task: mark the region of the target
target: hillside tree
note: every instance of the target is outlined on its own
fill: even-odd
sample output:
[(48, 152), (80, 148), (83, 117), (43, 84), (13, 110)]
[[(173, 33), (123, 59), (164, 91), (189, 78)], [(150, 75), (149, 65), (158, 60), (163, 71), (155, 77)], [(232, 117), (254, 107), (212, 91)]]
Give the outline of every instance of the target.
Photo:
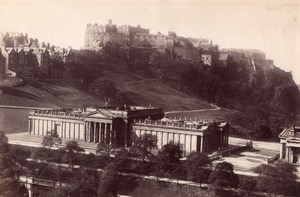
[(97, 196), (102, 197), (117, 197), (119, 179), (117, 176), (117, 172), (116, 170), (117, 168), (115, 164), (114, 163), (110, 163), (104, 168), (104, 172), (102, 173), (100, 181), (97, 192)]
[(203, 153), (196, 152), (192, 153), (187, 157), (186, 164), (188, 179), (194, 181), (199, 182), (201, 187), (201, 185), (204, 181), (208, 181), (210, 171), (206, 168), (210, 166), (211, 166), (211, 162), (207, 154)]
[(16, 178), (17, 172), (17, 167), (15, 162), (13, 159), (10, 151), (11, 149), (10, 145), (8, 144), (8, 140), (3, 131), (0, 131), (0, 196), (10, 197), (14, 197), (18, 195), (17, 192), (16, 188), (18, 188), (19, 184)]
[(277, 161), (274, 165), (268, 164), (262, 164), (255, 168), (254, 172), (260, 175), (257, 179), (257, 188), (263, 191), (270, 193), (274, 193), (281, 194), (285, 196), (295, 195), (295, 194), (300, 191), (297, 191), (297, 185), (299, 188), (299, 183), (297, 183), (297, 175), (295, 174), (297, 171), (296, 167), (292, 164), (285, 162), (279, 161), (278, 163)]
[(134, 155), (143, 159), (144, 162), (146, 157), (147, 158), (150, 159), (153, 155), (151, 150), (157, 148), (157, 136), (156, 136), (146, 133), (139, 137), (135, 137), (133, 140), (133, 144), (130, 148), (130, 152)]
[(50, 130), (52, 131), (47, 131), (47, 133), (43, 138), (43, 140), (41, 144), (44, 146), (42, 147), (48, 147), (46, 148), (51, 149), (53, 147), (57, 147), (62, 144), (62, 141), (58, 134), (56, 130)]
[(210, 174), (209, 181), (216, 190), (217, 192), (220, 188), (221, 192), (221, 195), (224, 190), (225, 187), (234, 188), (236, 188), (237, 187), (239, 182), (238, 177), (234, 172), (233, 170), (233, 166), (231, 163), (225, 162), (221, 162), (216, 165), (214, 171)]
[(183, 155), (183, 152), (179, 143), (175, 143), (172, 141), (171, 141), (167, 144), (166, 144), (163, 146), (161, 151), (159, 151), (158, 156), (158, 161), (161, 165), (162, 164), (163, 169), (168, 171), (169, 172), (170, 172), (174, 169), (172, 168), (177, 168), (178, 165), (181, 165), (180, 161), (180, 157), (181, 159)]
[(74, 141), (70, 141), (66, 142), (66, 143), (65, 147), (64, 147), (60, 149), (66, 152), (67, 152), (66, 156), (65, 160), (66, 159), (71, 166), (72, 168), (73, 166), (76, 158), (76, 154), (81, 153), (83, 153), (85, 150), (78, 145), (78, 142), (73, 140)]

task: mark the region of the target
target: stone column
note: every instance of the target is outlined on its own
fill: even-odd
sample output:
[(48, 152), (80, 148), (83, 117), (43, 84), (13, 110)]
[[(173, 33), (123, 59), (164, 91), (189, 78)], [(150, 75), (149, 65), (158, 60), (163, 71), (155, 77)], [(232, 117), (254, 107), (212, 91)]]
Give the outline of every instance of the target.
[(76, 128), (75, 130), (76, 126), (76, 123), (73, 123), (73, 139), (76, 139)]
[(288, 163), (289, 163), (289, 160), (290, 156), (289, 151), (290, 147), (286, 147), (286, 158), (285, 158)]
[(28, 134), (31, 134), (31, 119), (28, 119)]
[(203, 136), (200, 136), (200, 151), (202, 154), (203, 150)]
[[(163, 133), (165, 132), (161, 132), (160, 136), (161, 134), (161, 149), (163, 146)], [(141, 130), (140, 131), (141, 133)]]
[(102, 127), (102, 123), (100, 121), (99, 126), (99, 142), (103, 143), (103, 139), (104, 131), (104, 129), (103, 131), (104, 127)]
[(32, 186), (33, 188), (33, 185), (28, 183), (26, 184), (25, 185), (25, 186), (28, 192), (28, 197), (32, 197), (33, 195), (32, 190), (33, 190)]
[(41, 120), (42, 126), (42, 131), (41, 132), (44, 137), (44, 120)]
[(48, 125), (48, 120), (46, 120), (46, 134), (49, 130)]
[(94, 136), (94, 140), (95, 144), (97, 141), (96, 128), (97, 122), (94, 122), (94, 127), (93, 128), (94, 134), (93, 138)]
[(204, 143), (203, 146), (203, 152), (206, 152), (207, 150), (207, 137), (204, 137), (203, 142)]
[(104, 140), (103, 138), (105, 145), (107, 142), (107, 123), (104, 123)]
[(193, 140), (193, 138), (191, 134), (190, 137), (190, 152), (192, 152), (192, 146), (193, 142), (192, 144)]
[(88, 142), (91, 142), (91, 122), (88, 122), (88, 131), (87, 134), (88, 132), (87, 138), (88, 136)]
[(39, 128), (40, 124), (39, 126), (40, 121), (41, 120), (37, 119), (37, 132), (39, 136), (40, 134), (40, 126)]
[[(125, 140), (124, 141), (125, 147), (128, 147), (129, 145), (129, 143), (127, 139), (128, 131), (128, 127), (129, 121), (127, 118), (127, 121), (125, 125), (124, 124), (124, 129), (125, 133), (124, 131), (125, 136), (124, 134)], [(111, 124), (111, 129), (112, 127), (112, 122)]]
[(99, 124), (98, 131), (98, 141), (100, 144), (101, 140), (101, 122), (97, 123)]
[(71, 123), (69, 123), (69, 138), (71, 138)]
[(284, 146), (282, 142), (280, 145), (280, 159), (283, 159), (283, 156)]
[(64, 122), (64, 134), (63, 132), (64, 138), (66, 138), (66, 124), (68, 123)]
[(290, 148), (289, 151), (290, 154), (289, 163), (293, 163), (293, 159), (294, 155), (292, 147), (288, 147)]
[(88, 122), (84, 122), (85, 126), (84, 127), (84, 141), (86, 142), (88, 138), (87, 136), (88, 130)]
[[(167, 133), (167, 143), (169, 143), (169, 133), (167, 131), (166, 135)], [(146, 131), (145, 132), (146, 134)]]

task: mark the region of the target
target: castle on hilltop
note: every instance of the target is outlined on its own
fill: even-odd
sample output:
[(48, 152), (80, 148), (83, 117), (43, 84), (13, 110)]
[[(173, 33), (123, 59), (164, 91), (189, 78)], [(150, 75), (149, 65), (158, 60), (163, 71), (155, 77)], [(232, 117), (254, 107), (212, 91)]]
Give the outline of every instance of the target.
[(85, 49), (94, 50), (100, 50), (109, 43), (116, 43), (122, 48), (126, 50), (131, 48), (152, 49), (160, 53), (166, 53), (170, 54), (172, 58), (179, 58), (190, 61), (194, 63), (201, 63), (210, 66), (217, 62), (219, 66), (227, 66), (227, 62), (231, 60), (238, 63), (245, 62), (255, 73), (258, 67), (259, 67), (265, 70), (274, 68), (273, 61), (266, 59), (266, 54), (258, 50), (253, 50), (249, 49), (245, 50), (239, 49), (225, 49), (219, 50), (217, 45), (207, 38), (189, 38), (177, 36), (175, 32), (170, 31), (167, 36), (159, 32), (156, 34), (151, 34), (149, 29), (143, 28), (139, 25), (135, 27), (128, 25), (124, 25), (118, 26), (112, 23), (112, 20), (108, 20), (108, 23), (104, 25), (93, 24), (88, 24), (85, 33)]
[[(27, 32), (26, 34), (15, 32), (9, 32), (5, 33), (0, 33), (0, 78), (4, 78), (8, 76), (14, 76), (23, 78), (26, 77), (48, 77), (57, 78), (62, 76), (63, 67), (63, 63), (69, 60), (72, 54), (71, 49), (63, 49), (54, 47), (50, 47), (51, 44), (39, 43), (37, 39), (28, 38)], [(59, 64), (56, 62), (62, 62)]]
[(183, 59), (198, 63), (202, 61), (204, 64), (211, 65), (211, 56), (218, 51), (218, 47), (211, 42), (213, 41), (206, 39), (200, 39), (186, 38), (177, 36), (175, 32), (169, 32), (167, 36), (159, 32), (156, 34), (150, 34), (149, 29), (143, 28), (139, 25), (135, 27), (129, 25), (125, 25), (119, 26), (112, 24), (112, 20), (108, 20), (108, 24), (104, 25), (92, 24), (88, 24), (86, 29), (85, 36), (85, 49), (99, 50), (103, 47), (109, 42), (116, 43), (121, 47), (125, 49), (128, 49), (132, 47), (139, 48), (145, 48), (149, 47), (155, 50), (160, 53), (164, 53), (169, 52), (173, 57), (177, 56)]

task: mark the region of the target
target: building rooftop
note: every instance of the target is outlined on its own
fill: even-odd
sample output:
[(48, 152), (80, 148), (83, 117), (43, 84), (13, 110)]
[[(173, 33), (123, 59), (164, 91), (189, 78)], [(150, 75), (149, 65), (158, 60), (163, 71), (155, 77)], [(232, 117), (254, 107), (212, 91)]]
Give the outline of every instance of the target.
[(300, 138), (300, 126), (293, 126), (286, 128), (279, 134), (279, 138), (286, 138), (293, 137)]
[(147, 110), (162, 110), (161, 108), (149, 106), (150, 107), (144, 106), (134, 106), (124, 105), (122, 106), (108, 106), (96, 107), (74, 108), (55, 109), (35, 110), (29, 113), (31, 115), (48, 116), (52, 116), (68, 118), (76, 118), (80, 119), (92, 117), (93, 118), (109, 118), (122, 117), (126, 118), (129, 114), (131, 112)]
[(221, 128), (227, 125), (228, 123), (223, 121), (203, 120), (193, 120), (187, 119), (183, 120), (171, 119), (165, 117), (160, 120), (148, 120), (150, 119), (142, 120), (135, 120), (134, 123), (136, 125), (146, 125), (144, 126), (150, 125), (153, 127), (162, 127), (175, 129), (192, 130), (202, 132), (206, 130), (211, 124), (216, 123), (217, 123), (220, 128)]

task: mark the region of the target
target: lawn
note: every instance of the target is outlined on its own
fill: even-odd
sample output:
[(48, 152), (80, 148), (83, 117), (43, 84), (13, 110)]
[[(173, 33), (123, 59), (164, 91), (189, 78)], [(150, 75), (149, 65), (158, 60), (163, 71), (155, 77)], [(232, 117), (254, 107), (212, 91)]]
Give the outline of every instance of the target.
[(0, 108), (0, 130), (4, 131), (6, 134), (11, 133), (27, 132), (28, 124), (28, 112), (31, 110), (21, 109), (10, 109)]
[(141, 81), (126, 83), (123, 85), (123, 89), (131, 100), (140, 105), (144, 105), (148, 106), (149, 105), (161, 107), (166, 111), (183, 110), (206, 109), (212, 108), (209, 103), (200, 99), (184, 93), (163, 83), (159, 80), (141, 80)]

